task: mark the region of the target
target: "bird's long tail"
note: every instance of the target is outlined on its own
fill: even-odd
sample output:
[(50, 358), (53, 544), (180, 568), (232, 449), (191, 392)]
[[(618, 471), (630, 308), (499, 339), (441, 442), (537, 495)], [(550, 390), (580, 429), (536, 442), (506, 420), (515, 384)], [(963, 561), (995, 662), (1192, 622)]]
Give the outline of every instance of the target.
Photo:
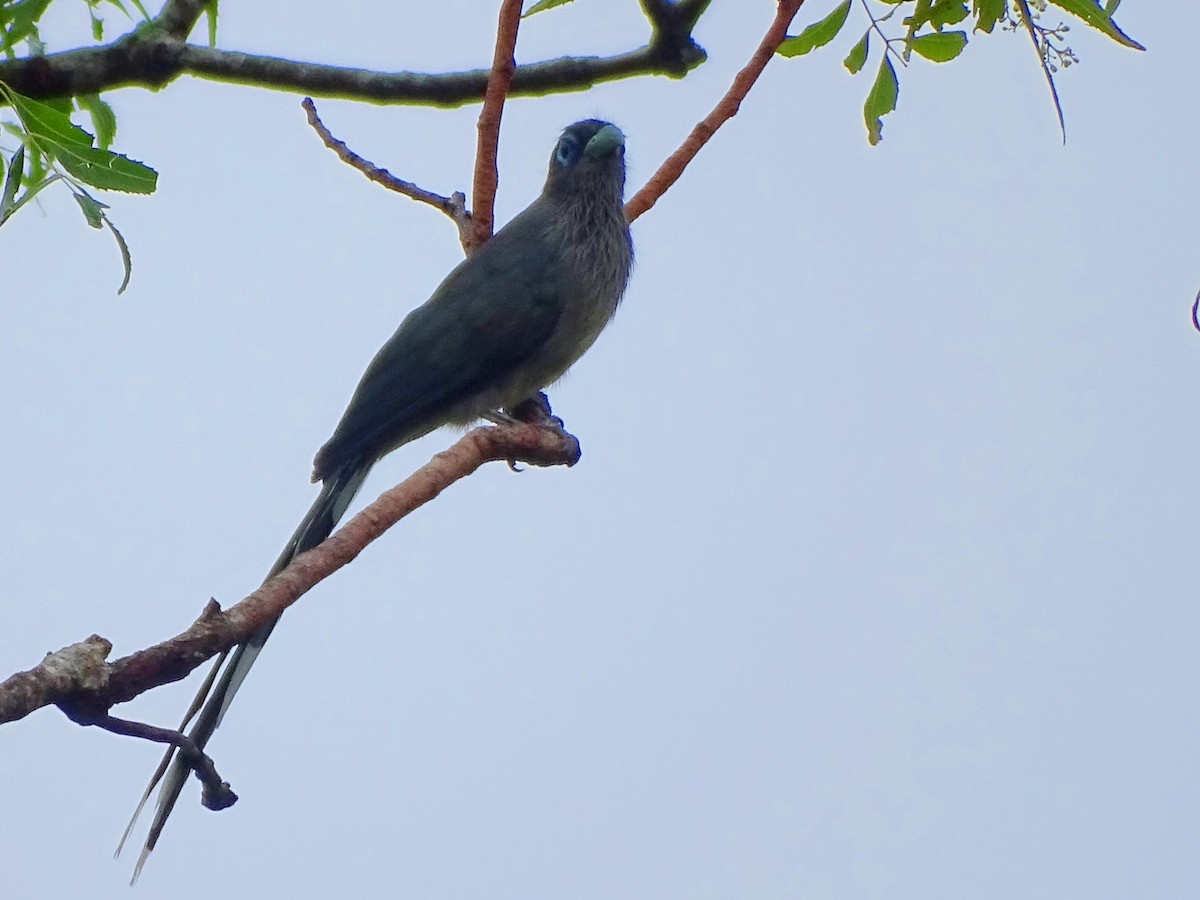
[[(217, 727), (276, 624), (277, 620), (267, 624), (241, 645), (220, 655), (186, 714), (180, 727), (181, 732), (196, 717), (189, 735), (199, 749), (203, 749)], [(267, 580), (279, 573), (298, 555), (320, 544), (334, 529), (362, 484), (370, 468), (369, 464), (353, 463), (344, 466), (324, 483), (320, 493), (267, 576)], [(148, 799), (161, 781), (161, 787), (153, 820), (135, 868), (133, 882), (138, 877), (180, 795), (190, 770), (172, 746), (167, 751), (151, 779), (122, 837), (117, 853), (121, 852)]]

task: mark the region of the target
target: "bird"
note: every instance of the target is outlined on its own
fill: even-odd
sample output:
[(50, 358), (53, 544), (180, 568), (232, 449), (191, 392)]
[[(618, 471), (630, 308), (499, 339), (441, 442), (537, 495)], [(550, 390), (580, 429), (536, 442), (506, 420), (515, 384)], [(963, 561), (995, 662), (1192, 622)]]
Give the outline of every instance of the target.
[[(501, 422), (506, 411), (556, 382), (585, 353), (615, 314), (629, 280), (633, 263), (633, 245), (624, 208), (625, 136), (614, 123), (588, 118), (565, 128), (554, 145), (542, 193), (526, 208), (450, 272), (425, 303), (410, 312), (370, 362), (331, 437), (315, 455), (312, 481), (321, 483), (320, 492), (266, 577), (280, 573), (297, 555), (320, 544), (335, 528), (376, 461), (395, 449), (444, 425), (468, 425), (483, 418)], [(199, 750), (206, 746), (278, 621), (274, 620), (219, 658), (185, 717), (181, 730), (195, 717), (189, 736)], [(191, 771), (172, 747), (152, 777), (117, 848), (119, 854), (155, 787), (161, 784), (155, 812), (132, 877), (135, 882), (157, 842)]]

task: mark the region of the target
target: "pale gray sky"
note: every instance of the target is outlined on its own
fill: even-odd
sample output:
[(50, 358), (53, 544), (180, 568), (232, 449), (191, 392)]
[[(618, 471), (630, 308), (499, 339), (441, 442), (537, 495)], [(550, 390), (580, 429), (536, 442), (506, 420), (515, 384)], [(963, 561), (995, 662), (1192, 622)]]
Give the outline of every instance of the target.
[[(40, 712), (0, 733), (0, 868), (4, 897), (316, 897), (374, 895), (419, 898), (1191, 898), (1200, 894), (1196, 633), (1197, 380), (1200, 340), (1187, 318), (1200, 278), (1194, 43), (1200, 8), (1127, 1), (1119, 21), (1149, 52), (1125, 50), (1077, 24), (1069, 36), (1082, 61), (1059, 79), (1070, 138), (1065, 148), (1025, 35), (982, 37), (954, 64), (912, 63), (879, 148), (868, 147), (859, 109), (870, 80), (840, 67), (861, 20), (824, 53), (772, 64), (749, 100), (656, 209), (634, 225), (639, 265), (618, 320), (551, 398), (585, 450), (573, 471), (485, 469), (410, 518), (289, 613), (210, 749), (242, 802), (213, 815), (190, 787), (134, 895), (125, 886), (134, 860), (110, 856), (159, 751)], [(293, 96), (182, 79), (160, 93), (118, 91), (119, 148), (162, 172), (157, 196), (111, 198), (136, 264), (125, 296), (112, 239), (86, 227), (64, 191), (0, 231), (5, 287), (0, 333), (6, 519), (0, 526), (0, 676), (34, 664), (44, 652), (101, 632), (120, 656), (181, 630), (211, 596), (233, 603), (256, 585), (313, 497), (309, 468), (372, 353), (461, 255), (450, 223), (367, 182), (318, 144)], [(582, 116), (609, 117), (627, 132), (631, 189), (640, 185), (726, 87), (765, 29), (773, 4), (716, 4), (698, 34), (711, 62), (684, 81), (638, 79), (506, 108), (498, 215), (504, 221), (536, 195), (557, 130)], [(387, 69), (450, 70), (489, 61), (495, 2), (351, 5), (222, 3), (222, 46)], [(362, 153), (435, 191), (468, 188), (476, 108), (452, 112), (320, 103), (327, 125)], [(629, 3), (579, 3), (527, 22), (518, 59), (618, 51), (642, 40), (641, 16)], [(454, 438), (438, 432), (377, 466), (362, 496), (369, 500)], [(114, 710), (164, 726), (178, 721), (196, 679)], [(69, 4), (46, 35), (65, 47), (87, 17)], [(808, 0), (804, 23), (825, 15), (833, 0)]]

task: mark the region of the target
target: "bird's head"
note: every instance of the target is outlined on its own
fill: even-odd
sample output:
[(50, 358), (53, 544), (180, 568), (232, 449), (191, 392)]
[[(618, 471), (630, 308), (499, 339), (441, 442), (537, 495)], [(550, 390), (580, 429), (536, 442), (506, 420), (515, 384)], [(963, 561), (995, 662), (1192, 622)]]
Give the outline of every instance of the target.
[(544, 194), (549, 197), (560, 198), (575, 196), (600, 195), (606, 199), (620, 203), (623, 196), (625, 175), (624, 156), (624, 135), (615, 125), (601, 120), (589, 119), (577, 122), (566, 128), (560, 137), (551, 156)]

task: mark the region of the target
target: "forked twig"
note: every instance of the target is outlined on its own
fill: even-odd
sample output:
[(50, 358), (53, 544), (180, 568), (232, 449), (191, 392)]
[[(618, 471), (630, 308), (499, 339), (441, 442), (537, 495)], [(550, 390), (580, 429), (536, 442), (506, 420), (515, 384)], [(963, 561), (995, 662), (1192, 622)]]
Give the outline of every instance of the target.
[(460, 241), (465, 248), (470, 245), (472, 232), (471, 213), (467, 210), (465, 194), (456, 191), (448, 197), (421, 188), (415, 184), (399, 178), (349, 149), (345, 143), (333, 136), (321, 120), (311, 98), (306, 97), (302, 102), (308, 121), (327, 147), (335, 152), (340, 159), (359, 171), (370, 180), (417, 201), (433, 206), (451, 218), (459, 232)]

